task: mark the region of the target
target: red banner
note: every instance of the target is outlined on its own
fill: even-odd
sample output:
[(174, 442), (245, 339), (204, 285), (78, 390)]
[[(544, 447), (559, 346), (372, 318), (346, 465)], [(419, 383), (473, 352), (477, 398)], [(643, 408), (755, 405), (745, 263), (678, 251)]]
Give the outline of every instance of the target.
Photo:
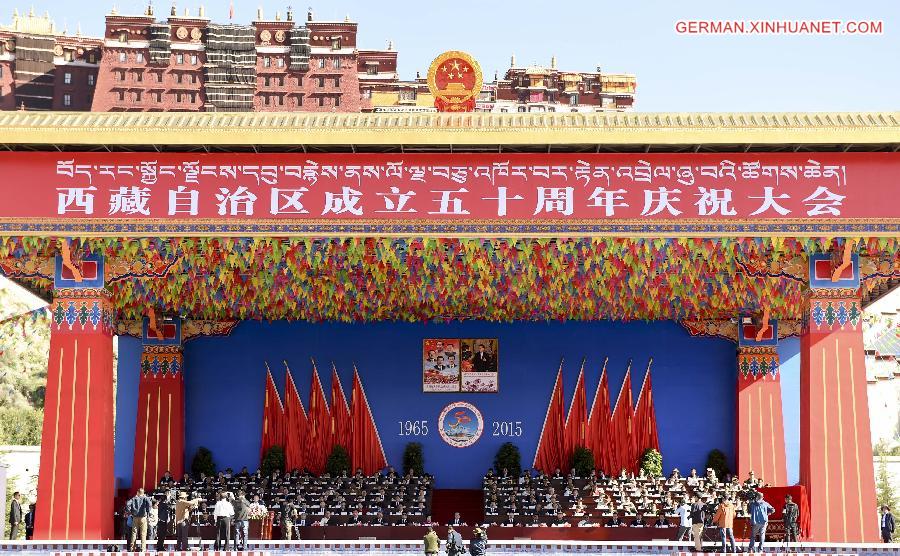
[(0, 153), (0, 174), (8, 185), (0, 211), (0, 222), (8, 233), (24, 227), (25, 219), (39, 232), (42, 222), (100, 221), (112, 226), (125, 222), (198, 224), (248, 222), (343, 224), (436, 222), (443, 226), (481, 222), (555, 223), (590, 222), (692, 223), (815, 222), (865, 221), (868, 226), (894, 226), (900, 224), (900, 205), (891, 202), (900, 170), (900, 153), (552, 154), (213, 154), (173, 153), (15, 153)]

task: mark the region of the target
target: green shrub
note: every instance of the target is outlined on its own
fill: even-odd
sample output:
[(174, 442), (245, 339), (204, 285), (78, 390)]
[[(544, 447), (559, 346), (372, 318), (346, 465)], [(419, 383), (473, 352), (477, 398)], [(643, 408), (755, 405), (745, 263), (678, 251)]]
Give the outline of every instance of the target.
[(408, 442), (404, 450), (403, 459), (403, 473), (407, 475), (411, 469), (418, 476), (424, 475), (424, 458), (422, 446), (419, 442)]
[(662, 476), (663, 468), (662, 456), (658, 450), (651, 448), (649, 448), (642, 454), (640, 462), (640, 467), (647, 476), (656, 477)]
[(521, 475), (521, 455), (517, 446), (510, 442), (505, 442), (499, 449), (495, 457), (494, 466), (497, 473), (500, 475), (505, 467), (512, 476)]
[(594, 469), (594, 457), (592, 452), (590, 449), (583, 447), (579, 447), (575, 449), (572, 457), (571, 466), (575, 471), (578, 477), (588, 477)]
[(351, 464), (349, 455), (346, 449), (340, 445), (335, 445), (326, 462), (326, 470), (332, 477), (337, 476), (341, 476), (342, 473), (349, 473), (350, 471)]
[(25, 407), (6, 407), (0, 409), (0, 445), (16, 445), (39, 446), (41, 442), (41, 438), (43, 419), (43, 414), (42, 410)]
[(201, 472), (208, 476), (214, 476), (216, 473), (216, 466), (211, 451), (207, 448), (200, 446), (192, 459), (191, 468), (191, 473), (198, 478)]
[(724, 481), (727, 476), (731, 473), (725, 454), (720, 450), (714, 449), (709, 452), (706, 464), (706, 468), (710, 468), (713, 470), (720, 481)]
[(273, 445), (264, 454), (260, 464), (260, 470), (263, 476), (267, 477), (272, 475), (273, 472), (277, 470), (280, 474), (284, 472), (286, 461), (284, 450), (282, 446), (278, 445)]

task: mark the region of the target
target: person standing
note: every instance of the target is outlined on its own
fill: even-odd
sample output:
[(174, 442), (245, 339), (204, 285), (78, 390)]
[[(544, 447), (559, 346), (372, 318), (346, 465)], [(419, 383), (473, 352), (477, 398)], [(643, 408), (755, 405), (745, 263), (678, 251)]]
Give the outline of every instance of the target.
[(880, 527), (882, 539), (885, 543), (892, 543), (892, 536), (895, 530), (895, 521), (890, 509), (887, 505), (881, 507), (882, 513), (880, 523)]
[(191, 511), (197, 508), (202, 499), (196, 498), (188, 501), (186, 492), (180, 492), (178, 500), (175, 505), (176, 543), (176, 551), (189, 551), (189, 546), (188, 537), (191, 518)]
[(247, 499), (243, 490), (238, 491), (236, 499), (233, 502), (235, 513), (234, 517), (235, 523), (235, 544), (238, 550), (246, 550), (249, 530), (249, 513), (250, 503)]
[(705, 507), (700, 498), (695, 495), (691, 507), (691, 532), (693, 539), (696, 553), (702, 551), (702, 538), (704, 527), (705, 517)]
[(227, 500), (224, 492), (220, 492), (218, 496), (218, 501), (214, 508), (213, 517), (214, 515), (217, 530), (216, 539), (214, 545), (214, 550), (227, 550), (230, 539), (231, 520), (234, 514), (234, 509), (230, 502)]
[(14, 492), (10, 508), (9, 520), (10, 528), (9, 539), (14, 540), (18, 538), (19, 530), (24, 518), (21, 503), (21, 496), (20, 492)]
[(440, 542), (439, 538), (432, 527), (430, 525), (428, 531), (424, 537), (423, 541), (424, 547), (424, 554), (427, 556), (433, 556), (438, 553)]
[(172, 520), (173, 507), (169, 499), (164, 499), (158, 506), (157, 511), (158, 521), (157, 525), (156, 548), (157, 552), (162, 552), (165, 548), (165, 542), (170, 531)]
[(281, 512), (281, 531), (283, 540), (290, 541), (293, 539), (293, 526), (297, 516), (297, 511), (295, 505), (289, 500), (287, 500), (282, 503)]
[(25, 517), (25, 522), (26, 540), (32, 540), (33, 538), (35, 518), (36, 518), (36, 502), (32, 503), (29, 511)]
[(785, 495), (785, 503), (782, 512), (782, 517), (785, 533), (785, 543), (796, 543), (798, 539), (798, 528), (799, 508), (797, 504), (792, 501), (791, 495)]
[(146, 552), (147, 537), (148, 529), (148, 522), (152, 508), (152, 504), (150, 498), (145, 495), (143, 488), (139, 488), (134, 496), (129, 503), (132, 517), (132, 526), (130, 538), (130, 545), (131, 551), (135, 551), (136, 546), (136, 542), (139, 536), (141, 542), (141, 551)]
[(733, 524), (736, 511), (733, 503), (730, 498), (726, 498), (721, 501), (714, 516), (713, 520), (719, 529), (722, 542), (722, 551), (728, 553), (728, 546), (726, 543), (730, 542), (730, 546), (731, 552), (736, 553), (735, 541), (733, 531)]
[(487, 545), (487, 536), (486, 532), (483, 528), (476, 526), (473, 532), (473, 537), (470, 543), (470, 552), (471, 556), (485, 556)]
[(773, 507), (764, 500), (762, 493), (757, 493), (755, 500), (748, 505), (748, 511), (751, 528), (751, 534), (748, 552), (753, 552), (757, 536), (759, 539), (757, 550), (758, 552), (762, 552), (769, 515), (775, 512)]
[[(692, 523), (691, 518), (691, 507), (686, 497), (675, 511), (679, 518), (679, 527), (676, 534), (676, 541), (683, 541), (688, 532), (691, 530)], [(613, 517), (617, 518), (617, 515)]]
[(448, 527), (447, 548), (447, 556), (459, 556), (465, 553), (465, 549), (463, 540), (459, 532), (455, 530), (453, 526)]

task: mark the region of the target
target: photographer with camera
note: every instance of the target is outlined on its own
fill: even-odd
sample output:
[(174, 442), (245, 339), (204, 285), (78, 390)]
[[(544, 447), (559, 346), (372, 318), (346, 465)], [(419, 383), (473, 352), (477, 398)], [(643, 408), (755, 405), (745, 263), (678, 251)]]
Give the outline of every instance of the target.
[(193, 492), (193, 499), (188, 500), (187, 493), (182, 491), (178, 496), (178, 500), (175, 505), (175, 522), (177, 542), (176, 543), (176, 551), (189, 551), (189, 546), (188, 537), (192, 510), (196, 510), (203, 499)]

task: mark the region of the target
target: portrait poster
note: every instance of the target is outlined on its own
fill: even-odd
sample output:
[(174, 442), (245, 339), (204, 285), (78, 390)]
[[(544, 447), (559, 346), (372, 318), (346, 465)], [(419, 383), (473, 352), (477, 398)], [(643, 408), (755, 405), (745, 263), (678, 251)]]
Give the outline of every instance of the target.
[(498, 342), (497, 338), (489, 339), (460, 339), (461, 361), (461, 392), (471, 392), (494, 393), (499, 392), (498, 367)]
[(460, 339), (437, 339), (424, 339), (423, 344), (423, 392), (460, 392)]

